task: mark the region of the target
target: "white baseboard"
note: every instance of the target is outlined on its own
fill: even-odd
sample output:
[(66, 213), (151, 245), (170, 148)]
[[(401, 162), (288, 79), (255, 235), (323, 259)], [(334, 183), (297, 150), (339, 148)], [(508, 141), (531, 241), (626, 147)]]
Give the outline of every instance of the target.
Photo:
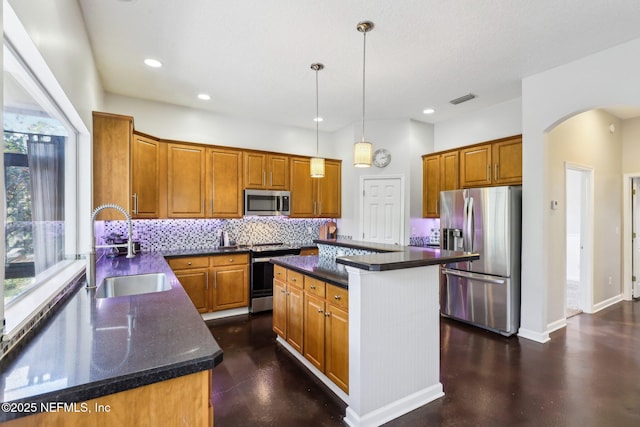
[(240, 315), (249, 314), (248, 307), (239, 308), (200, 314), (204, 321), (205, 321), (223, 318), (235, 316)]
[(363, 416), (359, 416), (349, 406), (346, 410), (346, 415), (344, 420), (350, 427), (370, 427), (379, 426), (389, 421), (393, 420), (443, 396), (444, 396), (443, 387), (441, 383), (437, 383), (430, 387), (419, 391), (411, 395), (407, 396), (375, 410)]
[(541, 343), (547, 343), (550, 339), (548, 331), (542, 332), (538, 332), (530, 330), (524, 328), (520, 328), (518, 332), (518, 337), (520, 337)]
[(547, 325), (547, 333), (551, 333), (567, 326), (566, 318), (563, 318), (558, 320)]
[(595, 313), (601, 310), (611, 306), (619, 302), (623, 301), (623, 294), (620, 294), (601, 302), (596, 304), (593, 307), (593, 311), (590, 313)]

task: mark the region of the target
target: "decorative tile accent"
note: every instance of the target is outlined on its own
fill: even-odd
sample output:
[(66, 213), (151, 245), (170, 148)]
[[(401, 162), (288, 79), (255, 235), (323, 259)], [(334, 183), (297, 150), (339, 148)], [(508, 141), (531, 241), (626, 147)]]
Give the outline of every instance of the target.
[[(271, 243), (278, 242), (289, 244), (313, 245), (313, 240), (319, 238), (319, 228), (328, 220), (324, 219), (293, 219), (282, 217), (247, 217), (240, 219), (174, 219), (152, 220), (133, 220), (133, 240), (140, 241), (141, 251), (152, 251), (186, 249), (198, 249), (215, 248), (219, 246), (219, 233), (225, 232), (229, 233), (229, 239), (241, 245)], [(126, 221), (96, 221), (96, 236), (103, 236), (113, 233), (121, 234), (126, 237), (127, 231)]]
[(360, 249), (349, 248), (330, 245), (318, 244), (319, 252), (319, 257), (327, 257), (333, 259), (338, 256), (349, 256), (364, 255), (373, 254), (377, 253), (377, 252)]

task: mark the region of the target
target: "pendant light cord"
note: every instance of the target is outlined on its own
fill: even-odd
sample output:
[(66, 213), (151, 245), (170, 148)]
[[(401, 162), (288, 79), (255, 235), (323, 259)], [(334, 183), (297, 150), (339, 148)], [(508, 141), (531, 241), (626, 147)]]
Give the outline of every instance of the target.
[(363, 33), (364, 40), (363, 38), (363, 74), (362, 83), (363, 81), (362, 88), (362, 142), (365, 142), (365, 80), (366, 58), (366, 30)]
[(316, 75), (316, 119), (315, 117), (316, 125), (316, 156), (319, 157), (319, 99), (318, 78), (318, 68), (315, 69)]

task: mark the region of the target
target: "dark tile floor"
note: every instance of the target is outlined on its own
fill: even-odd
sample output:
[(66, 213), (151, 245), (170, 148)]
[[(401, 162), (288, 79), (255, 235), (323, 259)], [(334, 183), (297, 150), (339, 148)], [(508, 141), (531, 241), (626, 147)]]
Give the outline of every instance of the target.
[[(516, 337), (507, 338), (443, 318), (441, 324), (442, 350), (441, 377), (446, 396), (386, 424), (396, 426), (640, 426), (640, 302), (621, 302), (594, 315), (581, 314), (569, 319), (567, 328), (553, 333), (550, 343), (542, 344)], [(344, 426), (343, 420), (345, 405), (341, 402), (274, 342), (275, 336), (271, 330), (271, 313), (209, 321), (210, 329), (224, 351), (224, 360), (214, 371), (213, 395), (216, 427), (254, 426)]]

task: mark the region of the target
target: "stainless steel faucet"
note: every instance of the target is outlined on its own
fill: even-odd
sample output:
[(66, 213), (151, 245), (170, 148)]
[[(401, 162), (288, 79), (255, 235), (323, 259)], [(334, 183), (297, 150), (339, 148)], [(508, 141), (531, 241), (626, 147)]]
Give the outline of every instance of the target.
[(126, 245), (127, 249), (127, 258), (131, 258), (135, 257), (135, 253), (132, 240), (132, 221), (131, 217), (123, 207), (115, 204), (105, 204), (97, 207), (93, 212), (91, 218), (91, 247), (88, 260), (86, 267), (86, 288), (96, 288), (96, 248), (112, 248), (125, 247), (125, 244), (107, 245), (100, 245), (96, 246), (95, 239), (95, 219), (98, 213), (106, 209), (115, 209), (121, 212), (126, 218), (128, 226), (128, 240)]

